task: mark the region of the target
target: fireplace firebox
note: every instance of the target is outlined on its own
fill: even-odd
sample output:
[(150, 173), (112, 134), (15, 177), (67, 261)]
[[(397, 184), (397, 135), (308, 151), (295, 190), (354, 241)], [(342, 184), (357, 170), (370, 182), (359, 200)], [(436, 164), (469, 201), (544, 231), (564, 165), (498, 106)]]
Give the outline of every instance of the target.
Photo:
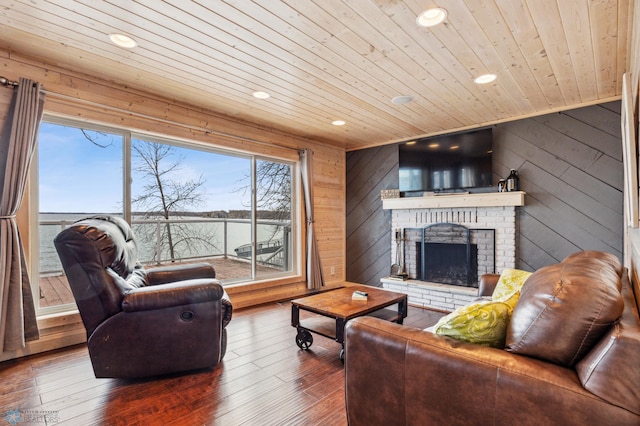
[(421, 281), (477, 288), (480, 275), (495, 272), (495, 231), (491, 229), (471, 229), (459, 224), (447, 223), (438, 223), (421, 228), (407, 229), (405, 241), (407, 245), (407, 267), (410, 278)]
[(442, 243), (424, 242), (426, 243), (417, 242), (416, 253), (419, 253), (421, 260), (417, 265), (417, 276), (419, 280), (431, 282), (449, 284), (472, 287), (476, 286), (476, 278), (478, 273), (477, 248), (477, 244)]

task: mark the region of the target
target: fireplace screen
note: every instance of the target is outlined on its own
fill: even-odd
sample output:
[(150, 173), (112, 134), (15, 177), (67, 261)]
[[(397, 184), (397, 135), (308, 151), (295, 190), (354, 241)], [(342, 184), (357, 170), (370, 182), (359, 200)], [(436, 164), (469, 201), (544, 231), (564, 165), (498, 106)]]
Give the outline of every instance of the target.
[[(413, 258), (409, 262), (410, 275), (414, 275), (416, 279), (424, 281), (472, 287), (477, 287), (479, 278), (483, 273), (495, 273), (495, 231), (491, 229), (470, 229), (462, 225), (447, 223), (438, 223), (421, 229), (421, 233), (412, 232), (414, 245), (409, 250)], [(414, 227), (413, 231), (417, 231)]]
[(425, 242), (423, 246), (424, 248), (424, 254), (420, 267), (419, 265), (420, 272), (425, 271), (421, 274), (421, 280), (430, 282), (443, 283), (465, 286), (474, 286), (474, 280), (477, 276), (478, 263), (477, 260), (477, 245), (469, 243), (441, 243)]

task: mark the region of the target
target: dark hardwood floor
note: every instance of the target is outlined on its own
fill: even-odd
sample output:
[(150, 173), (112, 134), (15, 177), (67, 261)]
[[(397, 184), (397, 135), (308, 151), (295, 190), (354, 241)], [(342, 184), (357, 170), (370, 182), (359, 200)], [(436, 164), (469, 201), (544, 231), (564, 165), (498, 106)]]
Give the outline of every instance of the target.
[[(0, 421), (7, 421), (9, 413), (18, 410), (23, 424), (44, 424), (45, 415), (50, 417), (46, 424), (70, 425), (346, 425), (343, 366), (339, 358), (340, 344), (315, 334), (314, 343), (308, 350), (300, 350), (295, 344), (295, 330), (290, 324), (290, 302), (281, 302), (236, 311), (228, 328), (228, 350), (223, 362), (213, 369), (172, 376), (141, 380), (98, 379), (94, 377), (86, 347), (82, 345), (0, 363)], [(442, 313), (409, 307), (409, 315), (405, 320), (405, 325), (416, 328), (425, 328), (435, 323)]]

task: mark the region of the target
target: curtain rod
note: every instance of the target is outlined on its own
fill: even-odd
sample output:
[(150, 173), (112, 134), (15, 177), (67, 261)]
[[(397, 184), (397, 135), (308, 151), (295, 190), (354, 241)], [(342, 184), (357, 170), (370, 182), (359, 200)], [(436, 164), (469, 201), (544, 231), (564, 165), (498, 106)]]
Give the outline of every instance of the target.
[[(19, 82), (17, 81), (10, 80), (2, 76), (0, 76), (0, 85), (7, 87), (15, 88), (19, 87)], [(40, 93), (48, 93), (41, 86), (40, 88)], [(38, 87), (38, 83), (34, 81), (33, 86), (34, 88)]]
[(0, 85), (2, 85), (8, 87), (18, 87), (19, 85), (20, 84), (16, 81), (13, 81), (6, 78), (2, 76), (0, 76)]
[[(275, 147), (300, 153), (304, 150), (274, 143), (270, 143), (255, 139), (218, 131), (204, 127), (195, 126), (135, 112), (82, 99), (76, 98), (70, 96), (48, 91), (43, 89), (47, 95), (60, 98), (108, 109), (118, 112), (156, 121), (206, 133), (238, 140), (246, 141), (270, 147)], [(14, 88), (19, 86), (19, 82), (10, 80), (0, 75), (0, 85)]]

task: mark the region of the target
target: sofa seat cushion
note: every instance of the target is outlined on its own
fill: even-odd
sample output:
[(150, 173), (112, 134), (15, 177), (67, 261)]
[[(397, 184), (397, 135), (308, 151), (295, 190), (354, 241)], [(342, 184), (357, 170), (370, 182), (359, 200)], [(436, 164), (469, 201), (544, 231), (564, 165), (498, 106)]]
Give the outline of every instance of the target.
[(620, 290), (620, 279), (615, 268), (605, 262), (586, 263), (582, 257), (574, 257), (561, 263), (540, 268), (529, 277), (511, 317), (507, 331), (505, 349), (511, 352), (539, 358), (564, 366), (573, 366), (594, 346), (620, 317), (624, 306)]
[(451, 337), (460, 340), (491, 347), (503, 348), (504, 346), (506, 332), (510, 314), (512, 310), (507, 303), (488, 300), (483, 300), (478, 302), (461, 307), (440, 319), (432, 329), (435, 334)]

